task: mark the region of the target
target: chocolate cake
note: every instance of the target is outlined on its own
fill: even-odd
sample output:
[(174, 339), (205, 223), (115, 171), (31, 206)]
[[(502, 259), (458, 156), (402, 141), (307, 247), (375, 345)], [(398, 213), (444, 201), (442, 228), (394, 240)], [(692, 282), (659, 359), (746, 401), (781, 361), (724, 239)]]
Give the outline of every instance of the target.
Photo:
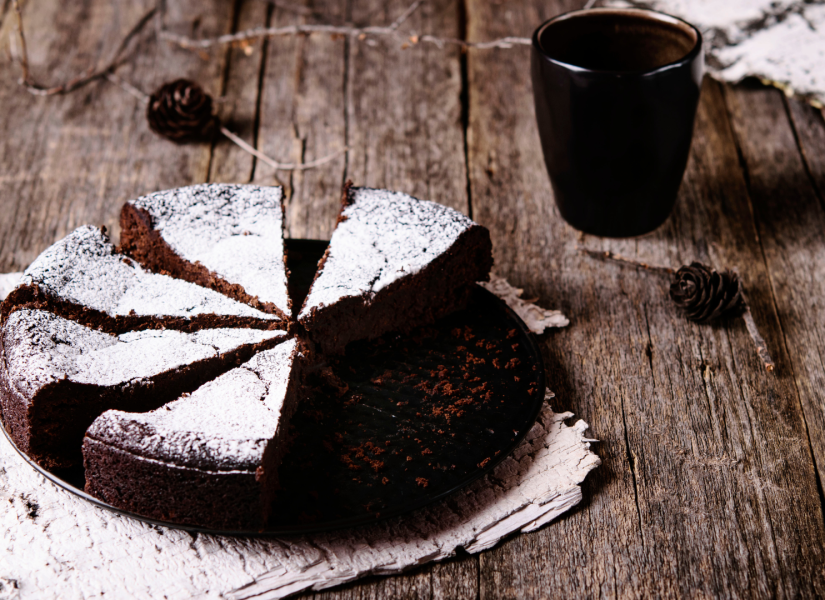
[(287, 322), (275, 315), (266, 313), (198, 285), (145, 270), (133, 260), (117, 252), (104, 233), (96, 227), (82, 226), (44, 251), (25, 271), (21, 283), (3, 302), (1, 315), (4, 320), (14, 310), (21, 307), (42, 308), (90, 326), (112, 332), (121, 332), (134, 329), (166, 327), (191, 331), (204, 327), (239, 326), (265, 328), (284, 328)]
[(306, 347), (294, 338), (259, 354), (247, 362), (186, 395), (154, 411), (136, 414), (114, 410), (103, 413), (88, 430), (83, 445), (88, 492), (115, 506), (161, 520), (225, 529), (260, 528), (265, 524), (278, 483), (277, 470), (285, 450), (289, 419), (295, 410), (302, 373), (309, 355)]
[(105, 410), (115, 408), (131, 411), (151, 410), (200, 385), (227, 369), (285, 338), (285, 332), (253, 329), (206, 329), (191, 333), (169, 330), (143, 330), (114, 335), (92, 329), (50, 313), (38, 310), (22, 309), (12, 313), (3, 325), (0, 335), (0, 404), (5, 425), (18, 447), (47, 469), (80, 465), (80, 447), (86, 428)]
[(492, 247), (488, 231), (457, 211), (432, 202), (420, 200), (399, 192), (348, 186), (345, 190), (338, 223), (298, 318), (310, 337), (326, 353), (341, 353), (348, 342), (360, 339), (372, 339), (392, 330), (407, 331), (416, 326), (429, 323), (465, 305), (475, 281), (487, 281), (492, 264)]
[(127, 203), (122, 212), (122, 246), (117, 250), (101, 229), (85, 225), (42, 253), (26, 271), (22, 282), (0, 306), (0, 405), (5, 426), (20, 449), (49, 470), (78, 464), (82, 453), (88, 492), (117, 507), (161, 520), (226, 529), (263, 528), (278, 484), (278, 467), (288, 447), (287, 426), (301, 394), (312, 390), (301, 386), (316, 347), (327, 353), (341, 353), (350, 341), (375, 338), (389, 331), (405, 331), (433, 321), (464, 306), (476, 281), (487, 280), (492, 261), (489, 232), (454, 210), (396, 192), (346, 186), (339, 221), (297, 319), (292, 319), (284, 254), (281, 188), (229, 185), (203, 185), (156, 193)]
[(121, 250), (154, 271), (168, 274), (215, 290), (286, 320), (292, 315), (287, 290), (287, 273), (284, 260), (282, 188), (247, 185), (203, 184), (155, 193), (127, 202), (121, 211)]

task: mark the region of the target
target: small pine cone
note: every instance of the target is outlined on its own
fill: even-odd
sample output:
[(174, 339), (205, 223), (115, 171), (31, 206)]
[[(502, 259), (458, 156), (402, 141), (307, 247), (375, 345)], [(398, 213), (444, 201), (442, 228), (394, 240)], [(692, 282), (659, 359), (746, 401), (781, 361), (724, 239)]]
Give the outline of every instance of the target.
[(727, 271), (720, 273), (698, 262), (694, 262), (689, 266), (683, 266), (676, 273), (670, 288), (670, 296), (674, 303), (684, 310), (688, 319), (699, 322), (706, 322), (720, 317), (727, 313), (740, 307), (742, 299), (741, 281), (736, 274)]
[(178, 143), (204, 140), (211, 132), (216, 120), (212, 110), (212, 98), (197, 84), (185, 79), (179, 79), (162, 86), (152, 95), (148, 103), (146, 116), (150, 127), (156, 134)]

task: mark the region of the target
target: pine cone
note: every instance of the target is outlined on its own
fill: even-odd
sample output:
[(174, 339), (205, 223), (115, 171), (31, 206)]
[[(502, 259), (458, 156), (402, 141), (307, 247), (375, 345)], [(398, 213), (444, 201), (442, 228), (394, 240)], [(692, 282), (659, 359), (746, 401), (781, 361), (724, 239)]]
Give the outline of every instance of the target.
[(157, 134), (175, 142), (199, 141), (207, 138), (216, 122), (216, 118), (212, 111), (212, 98), (197, 84), (184, 78), (162, 85), (152, 96), (148, 103), (146, 116), (150, 127)]
[(685, 311), (688, 319), (699, 322), (704, 322), (721, 317), (725, 314), (740, 307), (742, 300), (741, 281), (736, 274), (727, 271), (720, 273), (698, 262), (694, 262), (689, 266), (683, 266), (676, 273), (670, 288), (670, 297), (677, 305)]

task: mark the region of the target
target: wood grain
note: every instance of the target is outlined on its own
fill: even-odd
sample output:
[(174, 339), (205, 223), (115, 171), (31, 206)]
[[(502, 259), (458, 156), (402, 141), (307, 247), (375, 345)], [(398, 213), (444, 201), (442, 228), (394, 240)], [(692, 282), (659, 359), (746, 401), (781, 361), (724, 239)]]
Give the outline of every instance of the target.
[[(319, 34), (309, 36), (274, 38), (267, 41), (266, 62), (260, 99), (260, 124), (258, 130), (258, 147), (268, 155), (281, 162), (303, 162), (321, 158), (346, 147), (346, 40)], [(347, 157), (343, 155), (332, 162), (311, 171), (280, 172), (275, 174), (287, 185), (286, 224), (288, 235), (301, 238), (328, 239), (334, 226), (340, 204), (340, 189), (344, 182)], [(347, 19), (346, 3), (338, 0), (323, 0), (312, 5), (314, 10), (324, 14), (324, 22)], [(272, 17), (272, 25), (280, 26), (319, 18), (276, 7)], [(253, 179), (256, 183), (272, 184), (274, 174), (267, 165), (258, 165)]]
[[(266, 42), (260, 39), (237, 47), (224, 48), (226, 67), (219, 91), (221, 95), (218, 113), (225, 127), (255, 147), (258, 133), (260, 88)], [(214, 145), (210, 163), (209, 181), (224, 183), (249, 183), (252, 179), (257, 161), (254, 157), (222, 136), (218, 136)], [(248, 1), (238, 4), (233, 29), (239, 30), (268, 25), (270, 10), (266, 2)]]
[[(205, 181), (211, 153), (208, 145), (179, 146), (153, 135), (144, 121), (144, 104), (108, 81), (98, 81), (70, 95), (44, 98), (25, 94), (12, 76), (0, 77), (0, 103), (4, 108), (0, 137), (0, 159), (3, 165), (0, 194), (7, 213), (0, 224), (0, 271), (21, 270), (47, 246), (83, 223), (105, 224), (117, 239), (120, 207), (125, 200), (150, 191)], [(64, 80), (109, 57), (129, 29), (150, 9), (152, 2), (121, 2), (114, 5), (108, 0), (90, 0), (84, 3), (29, 2), (24, 13), (32, 71), (37, 80), (50, 83)], [(165, 44), (155, 45), (150, 28), (136, 40), (134, 58), (118, 71), (119, 76), (148, 93), (170, 78), (187, 77), (197, 81), (209, 92), (219, 96), (224, 61), (219, 57), (211, 61)], [(223, 33), (232, 24), (232, 6), (217, 0), (213, 2), (170, 2), (164, 18), (167, 27), (183, 32), (204, 35)], [(2, 52), (2, 73), (15, 72), (7, 52)], [(7, 41), (14, 19), (3, 19), (2, 39)]]
[[(323, 42), (343, 46), (345, 79), (342, 83), (344, 143), (351, 148), (345, 170), (334, 186), (349, 178), (359, 185), (402, 190), (422, 198), (431, 199), (468, 213), (470, 209), (467, 188), (462, 111), (462, 70), (460, 53), (456, 48), (418, 47), (403, 48), (397, 39), (376, 37), (370, 39)], [(331, 591), (319, 596), (325, 598), (396, 598), (464, 597), (465, 591), (475, 595), (478, 564), (474, 556), (463, 560), (427, 568), (398, 580), (379, 580), (354, 586), (350, 592)], [(313, 171), (296, 180), (289, 210), (291, 231), (303, 231), (308, 236), (329, 237), (339, 206), (339, 189), (316, 179), (319, 175)], [(314, 137), (327, 136), (339, 126), (336, 120), (330, 126), (326, 103), (332, 103), (330, 90), (338, 91), (338, 79), (308, 60), (296, 81), (307, 90), (293, 101), (303, 109), (302, 119), (311, 123), (323, 118), (325, 127), (322, 135), (309, 128)], [(426, 32), (443, 37), (461, 37), (461, 14), (458, 2), (438, 0), (422, 4), (402, 27), (402, 31)], [(411, 5), (405, 0), (364, 0), (354, 2), (342, 16), (355, 23), (390, 24)], [(299, 215), (311, 223), (315, 229), (300, 229)], [(338, 48), (327, 48), (323, 57), (337, 56)], [(329, 143), (315, 158), (335, 149)], [(312, 5), (323, 13), (335, 15), (341, 14)], [(337, 118), (338, 104), (331, 113)], [(323, 61), (324, 70), (331, 66)]]
[[(818, 465), (820, 488), (825, 472), (825, 378), (822, 359), (825, 354), (825, 341), (822, 324), (825, 320), (825, 247), (822, 243), (822, 234), (825, 229), (825, 212), (818, 185), (822, 183), (822, 146), (815, 148), (825, 140), (821, 119), (818, 123), (810, 110), (791, 104), (790, 109), (797, 126), (794, 131), (783, 96), (775, 91), (741, 86), (726, 94), (749, 185), (756, 223), (770, 274), (770, 290), (777, 304), (784, 338), (791, 360), (787, 376), (793, 378), (806, 420), (808, 438)], [(800, 143), (805, 152), (804, 157), (800, 152)]]
[[(536, 536), (521, 536), (480, 558), (481, 597), (541, 597), (545, 595), (708, 596), (761, 597), (773, 595), (811, 597), (823, 593), (823, 523), (813, 459), (766, 267), (720, 86), (710, 82), (704, 88), (691, 158), (674, 214), (662, 228), (642, 239), (609, 241), (577, 234), (561, 220), (553, 203), (533, 122), (527, 50), (502, 53), (469, 52), (469, 164), (474, 217), (492, 230), (498, 269), (512, 281), (572, 316), (573, 325), (545, 340), (551, 385), (565, 404), (558, 406), (584, 416), (599, 439), (604, 465), (589, 484), (594, 488), (590, 503)], [(577, 253), (577, 244), (613, 251), (649, 262), (677, 266), (694, 260), (739, 268), (754, 299), (754, 314), (780, 364), (778, 376), (769, 376), (761, 367), (742, 323), (705, 327), (686, 323), (666, 300), (667, 281), (654, 274), (596, 262)], [(524, 35), (551, 12), (561, 12), (570, 5), (542, 2), (515, 12), (508, 4), (471, 3), (469, 39), (487, 39), (514, 32)], [(771, 140), (754, 138), (765, 149)]]
[[(105, 224), (116, 234), (121, 202), (145, 192), (210, 180), (286, 184), (288, 233), (293, 236), (328, 238), (333, 228), (342, 181), (398, 189), (455, 206), (490, 228), (496, 248), (496, 270), (546, 306), (564, 310), (572, 326), (541, 338), (556, 410), (570, 410), (590, 423), (603, 464), (585, 483), (583, 504), (549, 528), (516, 537), (493, 550), (392, 578), (373, 579), (318, 595), (323, 598), (674, 597), (825, 597), (825, 534), (821, 483), (825, 474), (825, 241), (825, 127), (821, 113), (764, 88), (723, 86), (705, 81), (688, 168), (673, 216), (657, 232), (634, 240), (605, 240), (579, 234), (562, 221), (552, 199), (534, 121), (527, 48), (487, 51), (415, 46), (403, 50), (397, 39), (353, 40), (317, 35), (278, 38), (201, 54), (156, 41), (150, 27), (136, 41), (134, 57), (117, 74), (147, 93), (168, 79), (188, 76), (222, 99), (220, 114), (240, 136), (280, 162), (310, 161), (350, 145), (351, 152), (316, 170), (277, 173), (219, 137), (214, 144), (178, 146), (154, 136), (145, 125), (143, 104), (109, 82), (97, 82), (67, 97), (33, 98), (19, 88), (8, 50), (0, 53), (0, 271), (19, 270), (56, 239), (83, 223)], [(25, 5), (33, 74), (45, 82), (60, 81), (104, 60), (151, 3), (93, 0), (68, 4), (42, 0)], [(666, 299), (667, 282), (657, 275), (594, 261), (577, 252), (580, 244), (675, 267), (693, 260), (738, 269), (746, 285), (755, 318), (778, 365), (774, 376), (763, 371), (741, 321), (711, 326), (686, 323)], [(169, 0), (163, 19), (172, 30), (199, 38), (248, 27), (305, 22), (391, 23), (409, 4), (406, 0), (304, 0), (288, 6), (249, 0), (236, 2)], [(433, 0), (422, 5), (405, 26), (405, 31), (482, 40), (508, 35), (528, 36), (543, 19), (581, 5), (582, 1)], [(7, 1), (0, 5), (0, 40), (7, 45), (13, 23)]]

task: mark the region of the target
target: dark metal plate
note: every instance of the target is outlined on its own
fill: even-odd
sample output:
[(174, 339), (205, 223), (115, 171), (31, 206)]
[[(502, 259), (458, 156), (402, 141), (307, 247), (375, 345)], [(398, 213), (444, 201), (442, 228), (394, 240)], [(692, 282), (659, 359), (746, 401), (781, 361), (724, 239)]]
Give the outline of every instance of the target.
[[(315, 392), (302, 402), (291, 423), (295, 441), (280, 470), (281, 487), (268, 531), (220, 531), (156, 521), (111, 507), (83, 492), (83, 473), (48, 473), (24, 455), (28, 463), (58, 485), (98, 505), (147, 522), (207, 533), (246, 535), (303, 533), (359, 525), (413, 511), (448, 496), (490, 471), (518, 445), (534, 423), (544, 402), (544, 369), (540, 353), (526, 325), (498, 298), (478, 287), (467, 309), (406, 335), (390, 334), (374, 341), (350, 344), (344, 357), (333, 359), (310, 379)], [(301, 306), (327, 242), (312, 240), (287, 240), (291, 292), (295, 306)]]

